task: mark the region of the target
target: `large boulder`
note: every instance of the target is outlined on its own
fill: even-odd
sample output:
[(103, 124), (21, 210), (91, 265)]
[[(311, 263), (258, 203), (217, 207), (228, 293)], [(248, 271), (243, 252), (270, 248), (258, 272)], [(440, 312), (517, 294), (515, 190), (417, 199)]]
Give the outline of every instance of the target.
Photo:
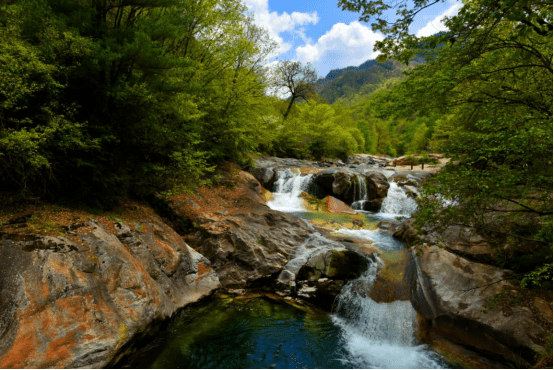
[(375, 199), (384, 199), (387, 195), (388, 190), (390, 186), (388, 181), (386, 177), (383, 173), (379, 172), (370, 172), (364, 174), (366, 180), (367, 188), (368, 199), (372, 200)]
[(280, 271), (293, 255), (296, 249), (313, 230), (304, 221), (293, 215), (275, 211), (267, 208), (248, 212), (235, 212), (221, 219), (200, 219), (197, 231), (187, 239), (197, 250), (208, 258), (217, 272), (223, 286), (227, 288), (241, 288), (263, 278), (269, 278)]
[[(537, 313), (536, 305), (531, 305), (526, 302), (512, 302), (507, 306), (493, 303), (504, 294), (513, 294), (517, 296), (517, 287), (509, 283), (508, 279), (513, 276), (513, 272), (488, 265), (470, 261), (445, 249), (429, 246), (421, 250), (414, 246), (411, 250), (410, 289), (411, 301), (418, 313), (429, 321), (432, 332), (448, 340), (476, 351), (488, 358), (510, 365), (529, 366), (540, 352), (544, 351), (544, 344), (547, 332), (551, 330), (551, 323), (546, 327)], [(545, 310), (551, 313), (553, 308), (547, 302)]]
[(357, 212), (345, 203), (331, 196), (327, 196), (324, 200), (326, 205), (326, 211), (330, 213), (340, 213), (353, 214), (357, 214)]
[(338, 171), (334, 173), (334, 180), (332, 186), (333, 195), (339, 199), (343, 200), (349, 204), (353, 201), (351, 191), (353, 185), (352, 182), (353, 174), (347, 171)]
[(0, 243), (0, 281), (2, 292), (0, 296), (0, 368), (104, 367), (116, 360), (114, 356), (134, 337), (147, 334), (154, 324), (168, 318), (180, 308), (205, 296), (220, 286), (218, 278), (207, 259), (192, 249), (170, 228), (156, 217), (130, 226), (124, 223), (115, 223), (115, 230), (109, 231), (99, 222), (93, 220), (80, 223), (69, 229), (66, 236), (43, 236), (18, 232), (17, 224), (1, 227), (2, 239)]

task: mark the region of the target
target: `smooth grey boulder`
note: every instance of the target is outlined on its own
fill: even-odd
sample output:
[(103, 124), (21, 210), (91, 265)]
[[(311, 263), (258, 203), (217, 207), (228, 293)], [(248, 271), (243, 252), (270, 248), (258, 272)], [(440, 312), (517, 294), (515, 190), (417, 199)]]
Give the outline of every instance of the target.
[[(531, 308), (521, 304), (513, 304), (508, 311), (499, 306), (493, 305), (495, 294), (513, 291), (514, 287), (507, 280), (514, 273), (496, 267), (471, 261), (435, 246), (429, 246), (420, 251), (415, 246), (411, 250), (411, 266), (409, 274), (411, 301), (418, 313), (430, 321), (432, 329), (448, 340), (472, 349), (491, 359), (507, 363), (530, 366), (537, 354), (544, 350), (543, 344), (546, 334), (551, 328), (546, 328), (538, 322)], [(553, 307), (547, 308), (551, 313)]]

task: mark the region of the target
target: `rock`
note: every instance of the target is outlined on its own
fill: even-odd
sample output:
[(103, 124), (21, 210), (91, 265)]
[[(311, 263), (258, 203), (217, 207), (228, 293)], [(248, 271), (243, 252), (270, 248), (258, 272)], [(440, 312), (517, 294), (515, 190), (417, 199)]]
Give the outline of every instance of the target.
[(293, 215), (275, 211), (267, 208), (244, 212), (236, 212), (232, 215), (220, 220), (211, 220), (198, 226), (198, 230), (190, 240), (197, 250), (208, 258), (212, 263), (213, 268), (217, 271), (222, 285), (227, 288), (242, 288), (261, 278), (266, 278), (279, 272), (292, 256), (297, 246), (301, 244), (312, 231), (304, 221)]
[(264, 188), (271, 191), (276, 180), (276, 173), (273, 168), (263, 167), (258, 168), (254, 168), (249, 171), (259, 182)]
[(345, 203), (331, 196), (327, 196), (324, 200), (326, 203), (326, 211), (332, 213), (358, 214), (357, 213), (357, 212)]
[(419, 314), (431, 321), (433, 331), (453, 342), (472, 349), (493, 360), (528, 366), (533, 362), (536, 354), (543, 350), (543, 340), (548, 329), (535, 322), (531, 309), (514, 303), (509, 312), (503, 311), (502, 307), (490, 305), (491, 299), (504, 289), (514, 289), (506, 280), (513, 273), (488, 265), (469, 261), (446, 250), (435, 247), (429, 247), (418, 253), (415, 248), (411, 248), (410, 292), (412, 304)]
[(350, 196), (349, 192), (352, 186), (352, 174), (346, 171), (338, 171), (334, 173), (334, 180), (332, 185), (333, 195), (339, 199), (343, 200), (349, 204), (353, 201)]
[(371, 259), (362, 254), (349, 250), (329, 250), (313, 254), (300, 269), (296, 276), (299, 287), (297, 294), (303, 298), (311, 301), (321, 307), (331, 309), (334, 299), (339, 293), (342, 287), (349, 281), (357, 278), (363, 274), (367, 269), (369, 263), (372, 263)]
[(365, 154), (358, 154), (351, 156), (347, 159), (345, 163), (359, 165), (363, 166), (384, 167), (387, 165), (388, 159), (378, 156)]
[(400, 224), (400, 222), (395, 220), (381, 220), (377, 225), (378, 228), (384, 230), (391, 231), (389, 232), (394, 232), (396, 229)]
[(124, 223), (117, 223), (115, 235), (109, 232), (98, 222), (88, 221), (70, 237), (49, 237), (35, 236), (33, 241), (13, 241), (6, 232), (0, 242), (0, 283), (2, 287), (0, 298), (0, 368), (104, 367), (116, 360), (115, 355), (136, 335), (145, 335), (153, 325), (169, 317), (178, 309), (207, 295), (219, 286), (219, 281), (208, 260), (193, 250), (171, 229), (157, 218), (141, 223), (140, 229), (134, 230)]
[(417, 199), (420, 195), (419, 190), (417, 187), (409, 185), (405, 185), (404, 188), (407, 194), (412, 197)]
[(482, 369), (502, 369), (507, 366), (500, 363), (492, 361), (473, 351), (445, 339), (435, 334), (429, 341), (431, 346), (436, 350), (443, 355), (446, 360), (455, 368)]
[(551, 327), (553, 323), (553, 315), (552, 304), (550, 304), (544, 300), (537, 297), (535, 297), (533, 301), (533, 306), (537, 312), (540, 318), (547, 322)]
[[(318, 173), (314, 177), (313, 181), (316, 186), (312, 191), (313, 195), (321, 199), (330, 195), (348, 204), (352, 204), (359, 188), (358, 179), (354, 172), (339, 169), (335, 169)], [(382, 202), (386, 196), (389, 186), (386, 176), (380, 172), (372, 171), (361, 174), (365, 177), (367, 195), (370, 202), (367, 206), (372, 210), (378, 211)]]
[(377, 172), (371, 172), (363, 174), (366, 178), (368, 197), (369, 200), (380, 199), (384, 199), (387, 195), (388, 190), (390, 186), (388, 181), (386, 177), (383, 173)]
[(364, 203), (363, 206), (363, 210), (371, 212), (379, 212), (381, 208), (384, 198), (380, 198), (380, 199), (369, 200)]
[(351, 280), (360, 276), (367, 268), (369, 262), (365, 256), (349, 250), (330, 250), (324, 252), (312, 255), (307, 262), (302, 266), (297, 275), (297, 280), (301, 280), (316, 281), (322, 278), (328, 278), (346, 280)]
[(450, 226), (440, 233), (428, 230), (422, 235), (418, 235), (417, 231), (412, 225), (415, 219), (411, 219), (406, 221), (396, 229), (394, 236), (405, 242), (418, 243), (420, 244), (425, 243), (432, 245), (436, 245), (440, 243), (442, 247), (451, 252), (474, 261), (486, 263), (497, 259), (497, 255), (502, 252), (497, 248), (495, 248), (479, 235), (469, 228), (458, 226)]

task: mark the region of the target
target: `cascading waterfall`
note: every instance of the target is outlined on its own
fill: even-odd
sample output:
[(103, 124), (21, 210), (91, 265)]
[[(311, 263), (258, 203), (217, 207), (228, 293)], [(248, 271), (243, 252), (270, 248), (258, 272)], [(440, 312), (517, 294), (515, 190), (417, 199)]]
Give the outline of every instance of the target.
[[(445, 364), (441, 362), (440, 358), (425, 345), (418, 345), (414, 335), (417, 329), (417, 315), (410, 301), (399, 300), (388, 303), (376, 302), (368, 295), (379, 272), (385, 263), (377, 257), (377, 262), (370, 263), (367, 271), (359, 278), (348, 283), (336, 299), (331, 321), (341, 329), (341, 341), (346, 352), (339, 356), (344, 366), (358, 368), (444, 368)], [(302, 191), (307, 191), (313, 175), (302, 176), (300, 170), (296, 173), (288, 169), (278, 172), (278, 179), (274, 186), (274, 200), (267, 204), (273, 209), (287, 212), (304, 211), (302, 199), (299, 197)], [(284, 268), (278, 280), (286, 284), (291, 282), (300, 268), (314, 252), (330, 249), (341, 249), (341, 245), (334, 245), (332, 241), (324, 239), (321, 235), (314, 233), (298, 249), (295, 255)], [(376, 216), (393, 217), (398, 216), (409, 217), (417, 208), (417, 203), (404, 192), (396, 183), (392, 182), (380, 213)], [(394, 253), (402, 248), (402, 244), (394, 239), (390, 234), (381, 230), (358, 230), (340, 229), (338, 233), (372, 241), (375, 247)], [(356, 174), (358, 180), (354, 192), (353, 209), (363, 209), (368, 197), (365, 178), (362, 174)]]
[(358, 210), (363, 210), (365, 204), (368, 200), (367, 189), (367, 185), (365, 180), (365, 176), (359, 174), (355, 174), (357, 178), (357, 185), (354, 189), (354, 201), (351, 205), (352, 208)]
[(347, 356), (341, 360), (344, 364), (359, 368), (443, 368), (444, 366), (436, 354), (428, 350), (426, 346), (417, 344), (414, 335), (417, 328), (417, 315), (409, 301), (396, 301), (389, 303), (378, 303), (366, 295), (372, 287), (379, 270), (384, 264), (379, 258), (377, 263), (371, 264), (367, 271), (359, 278), (348, 283), (335, 300), (334, 313), (332, 317), (333, 322), (341, 328), (342, 341), (348, 352)]
[(279, 177), (274, 186), (274, 200), (267, 202), (268, 206), (272, 209), (280, 211), (304, 211), (303, 200), (299, 197), (302, 191), (307, 191), (312, 177), (314, 175), (301, 175), (300, 170), (296, 174), (289, 169), (278, 171), (277, 176)]
[(388, 191), (387, 196), (383, 202), (381, 206), (380, 215), (387, 216), (396, 217), (394, 216), (410, 217), (412, 213), (417, 210), (417, 202), (411, 197), (407, 195), (405, 191), (395, 182), (391, 182)]

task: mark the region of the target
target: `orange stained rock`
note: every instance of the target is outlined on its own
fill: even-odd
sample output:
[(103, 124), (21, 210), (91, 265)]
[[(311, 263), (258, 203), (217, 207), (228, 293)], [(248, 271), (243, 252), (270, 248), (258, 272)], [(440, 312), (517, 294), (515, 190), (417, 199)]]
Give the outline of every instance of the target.
[(206, 274), (212, 271), (210, 269), (203, 264), (204, 263), (199, 263), (198, 266), (198, 276), (201, 276)]
[(203, 278), (202, 276), (210, 272), (211, 270), (201, 263), (199, 263), (198, 266), (198, 270), (197, 275), (198, 273), (198, 278), (195, 279), (195, 282), (199, 282), (199, 281), (203, 280)]
[(71, 331), (64, 337), (54, 340), (52, 340), (49, 344), (45, 354), (46, 363), (51, 364), (55, 366), (59, 366), (60, 359), (62, 363), (69, 358), (70, 353), (70, 349), (76, 346), (77, 342), (74, 340), (75, 332)]
[(340, 213), (353, 214), (357, 214), (357, 212), (345, 203), (331, 196), (327, 196), (326, 201), (327, 211), (331, 213)]
[(27, 360), (35, 353), (37, 345), (36, 342), (36, 333), (29, 320), (22, 320), (19, 326), (24, 326), (17, 334), (14, 342), (10, 349), (0, 360), (0, 368), (6, 369), (19, 368), (27, 368)]

